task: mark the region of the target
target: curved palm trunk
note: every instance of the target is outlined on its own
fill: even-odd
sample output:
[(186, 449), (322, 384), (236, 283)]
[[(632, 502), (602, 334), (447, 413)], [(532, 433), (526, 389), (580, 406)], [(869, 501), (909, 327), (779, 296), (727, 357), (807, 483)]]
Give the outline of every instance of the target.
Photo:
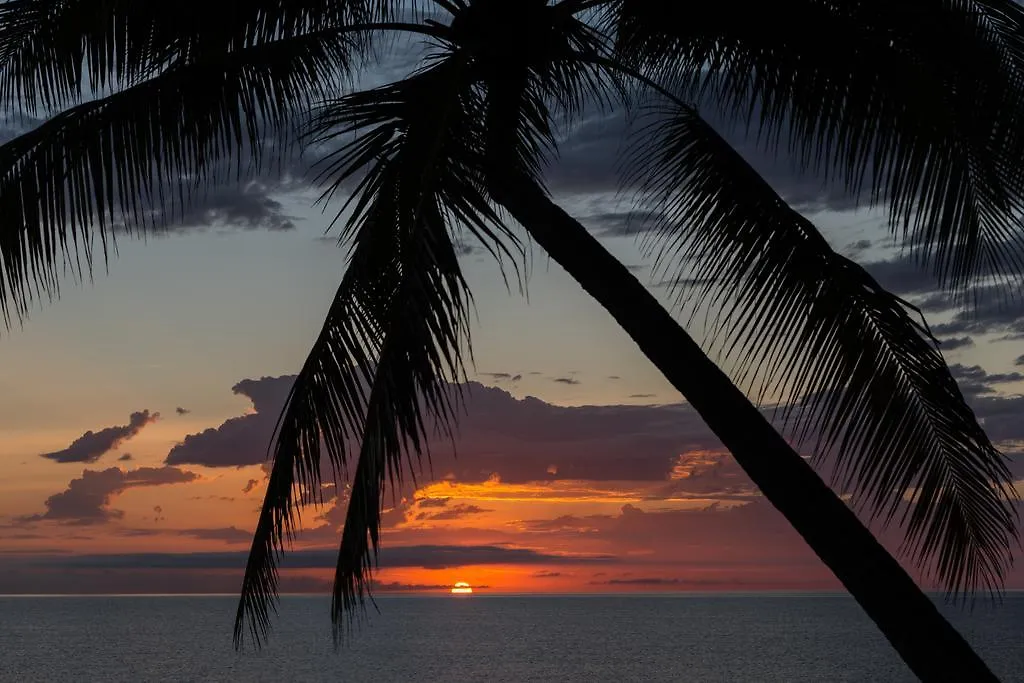
[(996, 677), (892, 556), (828, 486), (633, 275), (592, 237), (583, 226), (550, 200), (535, 183), (503, 178), (493, 195), (529, 233), (540, 246), (604, 306), (671, 383), (679, 390), (736, 459), (764, 495), (788, 520), (870, 616), (916, 675), (923, 681), (997, 681)]

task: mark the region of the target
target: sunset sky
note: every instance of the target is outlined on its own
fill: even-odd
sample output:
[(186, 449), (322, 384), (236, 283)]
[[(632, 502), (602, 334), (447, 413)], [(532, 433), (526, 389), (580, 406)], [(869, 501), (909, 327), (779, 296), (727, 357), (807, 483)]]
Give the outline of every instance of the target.
[[(83, 285), (66, 278), (60, 301), (38, 305), (25, 325), (3, 335), (0, 371), (0, 459), (0, 593), (173, 592), (235, 592), (264, 488), (268, 439), (294, 372), (300, 367), (344, 270), (345, 250), (323, 232), (334, 213), (311, 207), (318, 193), (302, 181), (264, 178), (243, 188), (219, 188), (171, 233), (140, 241), (121, 236), (117, 256)], [(387, 511), (379, 580), (383, 588), (431, 589), (462, 581), (494, 591), (559, 591), (834, 589), (836, 582), (753, 486), (693, 413), (603, 312), (556, 266), (535, 252), (528, 265), (528, 297), (507, 291), (493, 260), (469, 244), (463, 262), (476, 299), (475, 368), (456, 451), (436, 443), (431, 467)], [(736, 137), (737, 144), (782, 193), (826, 231), (836, 248), (862, 262), (890, 289), (922, 305), (962, 385), (993, 439), (1014, 453), (1024, 442), (1024, 303), (984, 306), (971, 318), (936, 291), (935, 281), (895, 250), (880, 214), (859, 209)], [(626, 227), (631, 204), (617, 197), (614, 169), (623, 136), (620, 117), (594, 114), (570, 133), (549, 182), (556, 197), (668, 303), (667, 289)], [(285, 564), (285, 591), (325, 590), (345, 510), (332, 495), (325, 509), (304, 511), (305, 532)], [(1008, 585), (1024, 589), (1024, 570), (1017, 566)], [(1019, 479), (1024, 471), (1019, 458), (1011, 465)]]

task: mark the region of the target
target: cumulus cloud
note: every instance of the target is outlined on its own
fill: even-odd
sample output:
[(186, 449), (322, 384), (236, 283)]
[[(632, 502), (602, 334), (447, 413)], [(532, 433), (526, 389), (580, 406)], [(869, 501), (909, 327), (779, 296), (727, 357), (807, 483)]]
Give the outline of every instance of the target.
[[(555, 465), (560, 479), (618, 480), (631, 479), (666, 481), (678, 455), (686, 450), (715, 448), (719, 445), (694, 412), (685, 406), (610, 406), (558, 407), (535, 398), (517, 399), (502, 389), (469, 382), (466, 388), (467, 412), (459, 424), (457, 458), (450, 442), (438, 441), (432, 445), (431, 470), (437, 478), (450, 473), (456, 480), (483, 482), (497, 472), (503, 481), (514, 483), (550, 478), (548, 468)], [(221, 426), (190, 435), (169, 451), (165, 462), (169, 465), (239, 466), (264, 464), (270, 437), (294, 377), (289, 376), (242, 381), (233, 390), (252, 399), (255, 412), (227, 420)]]
[(215, 467), (237, 467), (262, 463), (266, 460), (271, 439), (276, 422), (294, 380), (294, 376), (245, 379), (232, 387), (232, 391), (249, 399), (253, 403), (254, 413), (229, 419), (218, 427), (187, 436), (170, 450), (165, 461), (168, 465), (194, 464)]
[(110, 507), (112, 500), (118, 495), (131, 488), (155, 486), (190, 482), (198, 479), (198, 474), (172, 467), (144, 467), (132, 470), (122, 470), (116, 466), (103, 470), (84, 470), (81, 477), (71, 480), (66, 490), (50, 496), (44, 503), (46, 512), (21, 519), (30, 522), (53, 520), (64, 523), (85, 525), (100, 523), (123, 517), (123, 512)]
[(154, 422), (159, 418), (159, 413), (151, 413), (147, 410), (131, 413), (128, 424), (124, 425), (105, 428), (95, 432), (90, 429), (63, 450), (41, 454), (41, 457), (61, 463), (91, 463), (95, 462), (106, 453), (117, 448), (124, 442), (138, 434), (145, 426)]

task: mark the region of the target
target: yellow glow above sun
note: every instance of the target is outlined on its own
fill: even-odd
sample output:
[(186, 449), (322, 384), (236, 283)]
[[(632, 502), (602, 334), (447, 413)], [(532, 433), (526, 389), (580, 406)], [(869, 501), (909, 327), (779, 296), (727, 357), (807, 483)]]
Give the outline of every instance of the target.
[(473, 590), (469, 583), (463, 582), (456, 582), (452, 588), (451, 591), (452, 594), (472, 594)]

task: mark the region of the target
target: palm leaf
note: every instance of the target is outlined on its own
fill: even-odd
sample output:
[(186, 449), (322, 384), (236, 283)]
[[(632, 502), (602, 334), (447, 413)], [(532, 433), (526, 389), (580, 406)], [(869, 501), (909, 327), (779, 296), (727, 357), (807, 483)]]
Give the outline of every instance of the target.
[(317, 143), (350, 139), (326, 160), (322, 178), (331, 182), (323, 197), (327, 200), (348, 181), (364, 173), (340, 213), (347, 213), (342, 236), (353, 242), (351, 261), (332, 311), (295, 384), (279, 424), (271, 480), (247, 569), (236, 625), (236, 644), (240, 644), (246, 621), (257, 643), (265, 635), (277, 582), (277, 558), (294, 527), (295, 486), (315, 492), (321, 483), (321, 437), (336, 471), (343, 474), (356, 433), (363, 439), (350, 493), (335, 578), (332, 613), (337, 635), (355, 606), (364, 603), (379, 542), (381, 496), (388, 482), (395, 491), (426, 453), (430, 435), (452, 433), (460, 394), (448, 384), (463, 378), (464, 352), (469, 349), (468, 319), (471, 302), (449, 231), (457, 226), (468, 230), (498, 255), (512, 255), (508, 244), (512, 237), (482, 194), (478, 93), (466, 86), (464, 63), (439, 57), (436, 65), (389, 86), (353, 94), (326, 105), (312, 123), (311, 138)]
[(860, 266), (834, 253), (812, 223), (791, 208), (692, 108), (676, 105), (654, 109), (655, 120), (643, 129), (644, 140), (634, 148), (629, 174), (662, 215), (648, 245), (657, 249), (659, 268), (679, 269), (689, 282), (706, 283), (677, 294), (693, 293), (695, 310), (719, 311), (712, 323), (717, 347), (725, 359), (733, 361), (742, 383), (762, 400), (768, 391), (787, 391), (786, 402), (801, 409), (790, 415), (795, 436), (816, 431), (818, 456), (833, 456), (840, 485), (856, 491), (858, 503), (887, 524), (903, 509), (907, 549), (953, 592), (980, 588), (998, 590), (1009, 564), (1016, 530), (1010, 475), (1004, 459), (979, 426), (935, 344), (904, 302), (884, 290)]
[(1014, 279), (1024, 267), (1024, 233), (1019, 222), (1024, 205), (1024, 175), (1019, 171), (1024, 142), (1017, 123), (1024, 113), (1024, 9), (1007, 0), (833, 3), (822, 0), (788, 0), (781, 4), (718, 2), (697, 6), (619, 0), (611, 23), (618, 31), (620, 56), (684, 94), (714, 103), (729, 118), (756, 128), (758, 137), (771, 150), (785, 142), (799, 168), (839, 185), (866, 203), (888, 207), (892, 226), (950, 289), (959, 291), (980, 273)]
[[(243, 3), (219, 0), (183, 0), (174, 3), (140, 2), (133, 0), (9, 0), (0, 5), (0, 101), (32, 111), (49, 110), (76, 102), (92, 93), (129, 87), (158, 74), (172, 64), (200, 62), (215, 56), (330, 29), (389, 19), (406, 3), (390, 0), (259, 0)], [(359, 34), (364, 41), (373, 34)]]
[(353, 47), (345, 30), (329, 30), (255, 46), (192, 63), (174, 65), (156, 77), (109, 96), (79, 104), (0, 147), (0, 269), (0, 297), (6, 321), (23, 316), (34, 297), (57, 295), (60, 256), (77, 264), (81, 252), (91, 267), (94, 226), (106, 250), (109, 231), (119, 220), (138, 230), (172, 216), (187, 204), (195, 190), (225, 179), (225, 161), (234, 159), (237, 176), (260, 169), (263, 137), (286, 134), (288, 123), (329, 87), (349, 65)]

